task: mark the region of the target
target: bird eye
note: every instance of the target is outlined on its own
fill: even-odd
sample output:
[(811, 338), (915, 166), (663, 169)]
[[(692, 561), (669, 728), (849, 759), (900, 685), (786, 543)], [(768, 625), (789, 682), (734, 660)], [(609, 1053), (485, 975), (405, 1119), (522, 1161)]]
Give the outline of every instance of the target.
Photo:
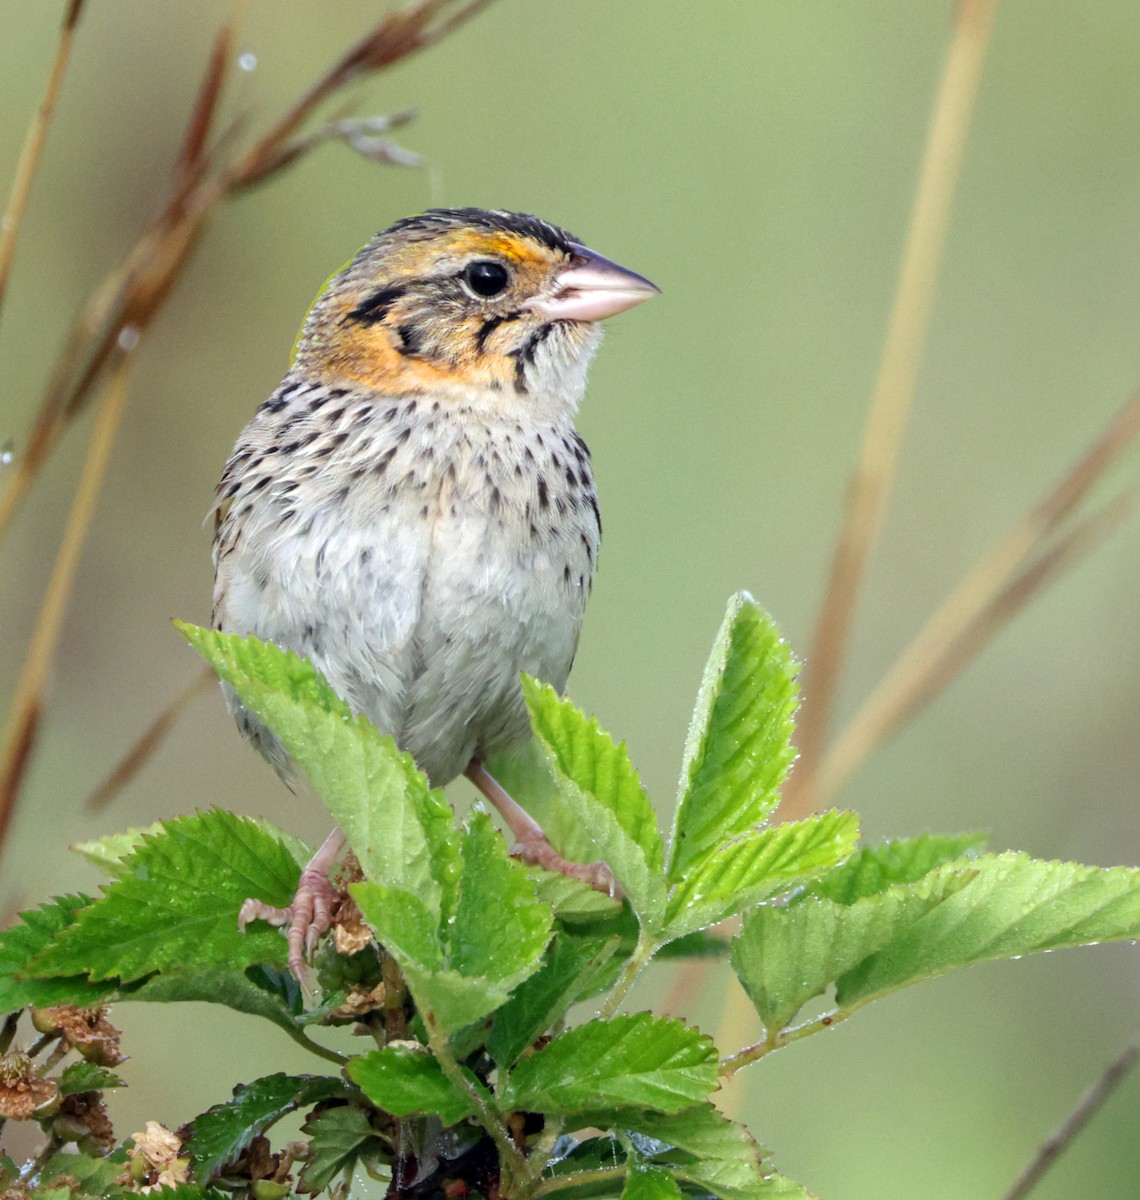
[(499, 263), (494, 261), (479, 260), (468, 264), (461, 275), (468, 286), (476, 295), (487, 298), (497, 295), (507, 287), (510, 278), (507, 269)]

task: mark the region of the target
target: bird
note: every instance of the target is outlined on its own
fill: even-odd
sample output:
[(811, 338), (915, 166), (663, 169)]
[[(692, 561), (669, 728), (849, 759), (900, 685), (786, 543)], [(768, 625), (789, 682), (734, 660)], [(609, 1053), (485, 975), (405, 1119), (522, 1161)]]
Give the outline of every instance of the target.
[[(410, 754), (434, 787), (465, 774), (498, 810), (514, 836), (516, 858), (570, 875), (612, 895), (620, 892), (607, 865), (569, 863), (554, 850), (539, 826), (488, 771), (486, 760), (530, 737), (519, 674), (526, 672), (562, 691), (571, 668), (598, 559), (601, 523), (589, 452), (574, 423), (604, 321), (660, 292), (649, 280), (588, 248), (574, 235), (531, 214), (476, 208), (442, 208), (403, 218), (374, 236), (323, 288), (304, 319), (286, 376), (241, 431), (216, 489), (212, 625), (222, 631), (256, 636), (310, 659), (347, 703)], [(284, 910), (247, 900), (240, 917), (288, 925), (288, 967), (298, 978), (330, 920), (336, 897), (328, 876), (344, 849), (344, 836), (335, 829), (302, 873), (293, 904)], [(295, 773), (285, 748), (226, 687), (226, 702), (240, 730), (289, 784)]]

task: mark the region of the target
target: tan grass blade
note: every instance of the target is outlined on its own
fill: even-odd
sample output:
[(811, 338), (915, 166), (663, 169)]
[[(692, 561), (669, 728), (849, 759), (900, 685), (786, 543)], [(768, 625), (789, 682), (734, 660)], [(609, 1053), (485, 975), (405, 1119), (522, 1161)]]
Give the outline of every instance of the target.
[(76, 29), (85, 0), (71, 0), (62, 25), (53, 63), (38, 110), (30, 122), (22, 149), (7, 207), (0, 225), (0, 310), (3, 305), (18, 236), (30, 191), (46, 140), (51, 121), (70, 59)]
[(126, 355), (118, 364), (98, 408), (86, 458), (52, 572), (14, 694), (0, 744), (0, 845), (2, 847), (34, 744), (40, 718), (45, 679), (59, 638), (75, 573), (105, 475), (111, 450), (127, 400), (131, 357)]
[(958, 0), (953, 33), (929, 130), (925, 155), (878, 376), (815, 635), (802, 678), (804, 701), (798, 732), (799, 763), (789, 783), (782, 813), (786, 820), (801, 817), (815, 807), (812, 795), (814, 773), (823, 753), (865, 569), (879, 529), (893, 482), (902, 436), (915, 389), (940, 264), (997, 0)]
[(974, 567), (943, 602), (893, 664), (824, 757), (817, 771), (815, 803), (830, 804), (853, 772), (877, 745), (895, 733), (927, 705), (989, 641), (1009, 618), (1062, 570), (1078, 561), (1130, 513), (1136, 492), (1125, 492), (1050, 547), (1050, 542), (1097, 482), (1140, 436), (1140, 393), (1136, 392), (1056, 485)]

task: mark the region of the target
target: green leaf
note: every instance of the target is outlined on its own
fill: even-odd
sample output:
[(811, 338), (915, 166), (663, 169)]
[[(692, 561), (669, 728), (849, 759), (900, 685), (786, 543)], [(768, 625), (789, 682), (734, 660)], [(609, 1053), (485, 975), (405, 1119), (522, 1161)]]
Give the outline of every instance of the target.
[(87, 1092), (126, 1086), (126, 1082), (106, 1068), (87, 1061), (83, 1060), (69, 1064), (60, 1075), (58, 1084), (61, 1095), (65, 1096)]
[(42, 1007), (62, 1004), (91, 1005), (103, 999), (112, 988), (104, 984), (93, 984), (82, 975), (41, 980), (20, 977), (20, 972), (31, 959), (48, 948), (63, 931), (74, 925), (80, 913), (94, 903), (89, 897), (78, 894), (56, 898), (37, 909), (20, 913), (22, 923), (0, 933), (0, 1013), (14, 1012), (28, 1006)]
[(380, 1157), (386, 1159), (389, 1147), (372, 1126), (368, 1114), (353, 1104), (322, 1110), (309, 1117), (301, 1129), (309, 1137), (308, 1160), (301, 1172), (298, 1190), (314, 1195), (328, 1187), (337, 1176), (350, 1170), (359, 1158)]
[(62, 1176), (68, 1177), (68, 1194), (105, 1198), (126, 1195), (125, 1189), (117, 1184), (117, 1179), (123, 1172), (125, 1157), (121, 1150), (106, 1158), (74, 1153), (58, 1153), (52, 1156), (45, 1165), (40, 1176), (40, 1183), (47, 1186)]
[(975, 855), (985, 849), (986, 837), (980, 834), (959, 835), (923, 835), (908, 839), (889, 840), (878, 845), (863, 847), (839, 866), (814, 880), (807, 887), (806, 894), (823, 897), (844, 904), (850, 904), (863, 897), (874, 895), (895, 884), (915, 882), (934, 869), (954, 860)]
[(535, 734), (546, 751), (556, 774), (575, 783), (580, 789), (597, 799), (611, 811), (626, 834), (643, 852), (650, 871), (660, 875), (663, 870), (664, 848), (653, 807), (630, 760), (625, 743), (615, 744), (594, 717), (587, 717), (570, 701), (559, 696), (553, 688), (529, 676), (523, 675), (522, 686)]
[(703, 677), (686, 744), (667, 878), (674, 884), (726, 842), (743, 836), (769, 816), (778, 801), (778, 790), (794, 758), (791, 740), (797, 697), (795, 678), (797, 667), (771, 618), (745, 593), (738, 593), (730, 602)]
[(583, 881), (555, 872), (548, 871), (536, 866), (526, 866), (526, 873), (534, 885), (535, 895), (553, 910), (555, 917), (565, 922), (578, 922), (591, 921), (608, 916), (616, 916), (622, 909), (622, 902), (598, 891)]
[[(546, 829), (560, 852), (581, 861), (604, 860), (618, 879), (643, 927), (652, 932), (659, 931), (665, 911), (665, 890), (661, 867), (663, 850), (653, 811), (623, 747), (615, 747), (601, 729), (567, 701), (562, 701), (550, 687), (524, 676), (524, 693), (539, 746), (545, 753), (559, 791), (561, 807), (579, 832), (579, 845), (557, 841), (557, 830)], [(580, 770), (588, 784), (601, 788), (600, 796), (574, 778), (565, 768)], [(583, 853), (580, 844), (582, 834), (590, 840), (590, 853)]]
[(1087, 867), (1078, 864), (1035, 860), (1021, 853), (976, 858), (961, 868), (950, 864), (927, 876), (924, 883), (964, 871), (970, 876), (968, 884), (901, 930), (885, 946), (838, 980), (837, 1001), (843, 1007), (864, 1003), (876, 995), (952, 969), (978, 962), (1107, 941), (1132, 940), (1140, 937), (1140, 869)]
[(704, 1189), (723, 1200), (748, 1200), (765, 1194), (762, 1190), (765, 1173), (761, 1165), (761, 1151), (746, 1129), (728, 1119), (707, 1102), (669, 1117), (653, 1112), (622, 1115), (619, 1126), (628, 1132), (640, 1155), (655, 1166), (667, 1167), (678, 1180)]
[(746, 915), (740, 934), (733, 940), (731, 954), (732, 965), (770, 1033), (785, 1028), (806, 1001), (825, 992), (832, 983), (887, 944), (894, 936), (970, 882), (972, 875), (965, 871), (908, 885), (900, 885), (845, 905), (811, 895), (786, 905), (763, 905)]
[(86, 908), (24, 970), (36, 978), (84, 973), (95, 979), (118, 977), (126, 982), (156, 971), (263, 962), (283, 963), (286, 945), (278, 932), (262, 925), (241, 933), (236, 921), (242, 902), (249, 896), (277, 906), (290, 903), (300, 871), (289, 850), (253, 821), (216, 810), (163, 822), (161, 834), (146, 836), (132, 858), (130, 874), (106, 886), (104, 898)]
[(481, 976), (464, 976), (444, 965), (444, 954), (432, 914), (413, 896), (374, 884), (362, 883), (350, 886), (350, 891), (379, 940), (398, 962), (419, 1010), (436, 1027), (450, 1034), (485, 1017), (509, 998), (510, 988)]
[(415, 895), (369, 883), (352, 885), (351, 892), (380, 941), (399, 962), (421, 1013), (438, 1029), (452, 1033), (488, 1015), (507, 1000), (514, 988), (539, 968), (550, 935), (552, 916), (550, 909), (535, 897), (532, 883), (524, 869), (509, 858), (505, 844), (486, 813), (477, 809), (471, 816), (463, 838), (462, 861), (454, 918), (440, 922)]
[(426, 1047), (417, 1048), (407, 1044), (389, 1044), (381, 1050), (373, 1051), (350, 1062), (346, 1072), (376, 1106), (397, 1117), (419, 1114), (436, 1116), (445, 1127), (451, 1125), (473, 1112), (470, 1097), (460, 1092), (444, 1074), (438, 1062)]
[(294, 1076), (280, 1073), (235, 1088), (233, 1099), (212, 1107), (189, 1123), (185, 1148), (190, 1157), (193, 1173), (200, 1182), (209, 1182), (215, 1177), (260, 1135), (285, 1115), (323, 1100), (348, 1096), (350, 1092), (347, 1084), (339, 1078), (327, 1076)]
[(505, 1070), (523, 1051), (564, 1017), (571, 1005), (593, 991), (619, 944), (619, 937), (575, 937), (564, 935), (555, 938), (539, 971), (520, 985), (509, 1001), (496, 1012), (488, 1049), (497, 1064)]
[(637, 1013), (606, 1020), (597, 1019), (563, 1033), (532, 1055), (520, 1061), (500, 1088), (500, 1101), (507, 1108), (556, 1114), (625, 1107), (646, 1108), (672, 1113), (703, 1101), (717, 1085), (717, 1050), (709, 1038), (678, 1020)]
[(770, 1174), (765, 1177), (761, 1185), (753, 1194), (756, 1200), (818, 1200), (815, 1195), (802, 1185), (779, 1174)]
[(509, 857), (506, 846), (486, 812), (475, 810), (469, 820), (463, 841), (462, 858), (463, 865), (455, 917), (448, 934), (448, 965), (465, 975), (482, 975), (512, 988), (537, 970), (550, 936), (552, 917), (551, 909), (535, 897), (534, 886), (524, 869)]
[(294, 1036), (301, 1022), (299, 994), (287, 995), (287, 991), (266, 986), (265, 979), (279, 976), (259, 964), (247, 968), (214, 966), (185, 971), (172, 971), (154, 976), (137, 985), (130, 985), (112, 994), (112, 998), (141, 1002), (158, 1003), (203, 1002), (220, 1004), (235, 1011), (264, 1018)]
[(141, 845), (145, 837), (161, 833), (161, 822), (156, 822), (144, 829), (129, 829), (123, 832), (104, 836), (96, 840), (71, 845), (73, 851), (114, 878), (118, 878), (128, 873), (126, 863)]
[(439, 791), (433, 791), (408, 754), (400, 753), (391, 737), (379, 732), (363, 717), (355, 715), (309, 662), (270, 643), (175, 622), (180, 631), (235, 691), (244, 705), (278, 737), (299, 769), (307, 776), (345, 834), (367, 879), (418, 896), (433, 914), (448, 916), (458, 871), (458, 837), (451, 808)]
[(662, 1169), (639, 1164), (631, 1166), (627, 1175), (625, 1186), (621, 1194), (621, 1200), (682, 1200), (682, 1194), (676, 1181), (670, 1173)]
[(669, 896), (667, 930), (670, 937), (688, 933), (748, 909), (763, 900), (832, 867), (853, 851), (858, 837), (858, 817), (853, 813), (834, 810), (805, 819), (754, 831), (709, 853), (682, 877)]

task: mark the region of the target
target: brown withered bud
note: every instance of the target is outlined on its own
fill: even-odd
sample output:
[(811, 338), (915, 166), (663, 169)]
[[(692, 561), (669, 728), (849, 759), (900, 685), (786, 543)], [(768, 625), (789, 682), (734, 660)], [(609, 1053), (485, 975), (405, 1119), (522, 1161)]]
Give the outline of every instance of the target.
[(62, 1142), (74, 1141), (85, 1154), (100, 1154), (109, 1151), (115, 1144), (115, 1137), (110, 1118), (101, 1094), (96, 1091), (67, 1096), (62, 1100), (59, 1111), (52, 1124), (52, 1133)]
[(41, 1119), (52, 1115), (59, 1103), (59, 1088), (53, 1080), (39, 1078), (36, 1064), (27, 1055), (20, 1052), (13, 1052), (0, 1059), (0, 1117), (9, 1118), (16, 1120)]
[(343, 1003), (329, 1015), (332, 1019), (360, 1019), (372, 1012), (383, 1010), (386, 992), (385, 984), (381, 983), (370, 990), (358, 986), (351, 989), (347, 994)]
[(339, 954), (350, 956), (359, 952), (369, 945), (373, 939), (372, 931), (365, 923), (358, 907), (352, 897), (346, 896), (341, 901), (333, 919), (333, 936), (335, 949)]
[(101, 1066), (114, 1066), (124, 1061), (120, 1046), (121, 1033), (107, 1020), (107, 1009), (104, 1005), (87, 1008), (72, 1006), (38, 1009), (33, 1012), (33, 1023), (41, 1033), (58, 1033), (74, 1049), (87, 1060)]

